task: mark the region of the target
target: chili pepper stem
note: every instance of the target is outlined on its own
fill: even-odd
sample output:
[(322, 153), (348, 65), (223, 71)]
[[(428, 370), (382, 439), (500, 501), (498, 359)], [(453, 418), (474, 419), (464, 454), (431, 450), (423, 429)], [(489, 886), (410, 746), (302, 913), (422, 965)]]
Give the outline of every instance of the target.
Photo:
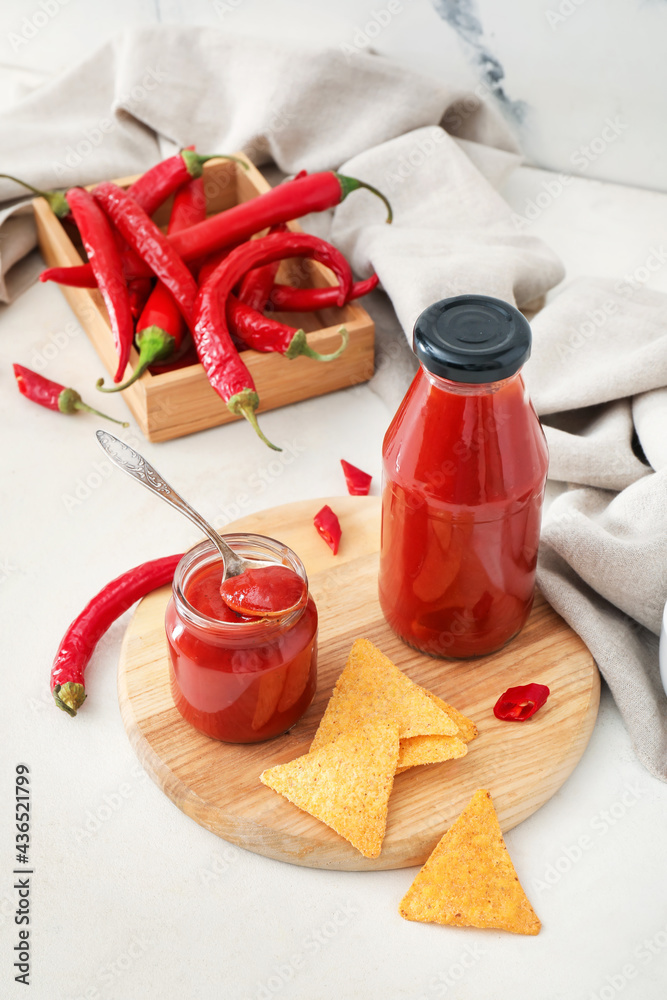
[(89, 412), (125, 427), (129, 426), (128, 422), (118, 420), (107, 415), (89, 406), (83, 402), (79, 393), (70, 388), (66, 388), (60, 394), (58, 398), (58, 407), (61, 413), (71, 414), (78, 410)]
[(348, 345), (349, 340), (349, 336), (345, 327), (341, 327), (338, 332), (342, 339), (341, 345), (335, 352), (328, 354), (322, 354), (316, 351), (308, 345), (305, 331), (302, 329), (297, 330), (283, 356), (291, 360), (299, 355), (303, 355), (318, 361), (327, 362), (335, 360), (341, 355)]
[(11, 175), (1, 173), (0, 177), (8, 179), (22, 186), (31, 191), (36, 195), (46, 199), (57, 218), (63, 218), (70, 214), (70, 208), (65, 196), (62, 192), (52, 191), (44, 191), (35, 187), (30, 184)]
[(110, 387), (105, 387), (103, 378), (98, 379), (96, 386), (99, 391), (109, 393), (121, 391), (127, 388), (141, 377), (150, 365), (167, 358), (171, 355), (175, 341), (174, 337), (158, 326), (153, 325), (140, 331), (137, 335), (136, 340), (140, 350), (138, 364), (130, 378), (124, 383)]
[(246, 388), (232, 396), (227, 402), (227, 406), (233, 414), (245, 417), (251, 425), (261, 440), (270, 448), (277, 451), (282, 451), (282, 449), (270, 442), (262, 432), (257, 420), (256, 411), (259, 404), (259, 398), (256, 392)]
[(179, 152), (192, 178), (199, 178), (202, 174), (203, 164), (212, 159), (223, 159), (235, 162), (242, 166), (246, 170), (248, 170), (248, 164), (238, 157), (227, 154), (219, 154), (201, 155), (189, 149), (184, 149)]
[(387, 209), (387, 217), (386, 222), (390, 224), (393, 220), (393, 211), (390, 203), (386, 196), (376, 188), (368, 183), (361, 180), (337, 173), (336, 175), (341, 186), (342, 192), (341, 202), (350, 192), (361, 188), (365, 188), (382, 200)]
[(56, 685), (53, 690), (53, 694), (56, 705), (62, 710), (72, 717), (76, 716), (78, 710), (81, 706), (86, 698), (84, 686), (79, 683), (67, 682), (62, 685)]

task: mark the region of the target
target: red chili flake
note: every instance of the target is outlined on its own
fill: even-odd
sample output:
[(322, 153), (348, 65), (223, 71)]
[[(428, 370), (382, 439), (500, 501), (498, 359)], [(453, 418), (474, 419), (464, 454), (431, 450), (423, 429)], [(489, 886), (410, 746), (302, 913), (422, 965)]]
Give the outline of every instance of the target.
[(327, 504), (313, 518), (314, 525), (318, 532), (332, 550), (333, 554), (337, 554), (342, 533), (341, 527), (337, 516)]
[(341, 464), (344, 473), (349, 494), (355, 496), (364, 496), (369, 494), (372, 476), (366, 473), (341, 458)]
[(494, 707), (494, 714), (498, 719), (506, 721), (524, 721), (536, 713), (545, 703), (550, 693), (549, 687), (536, 683), (509, 688), (500, 697)]

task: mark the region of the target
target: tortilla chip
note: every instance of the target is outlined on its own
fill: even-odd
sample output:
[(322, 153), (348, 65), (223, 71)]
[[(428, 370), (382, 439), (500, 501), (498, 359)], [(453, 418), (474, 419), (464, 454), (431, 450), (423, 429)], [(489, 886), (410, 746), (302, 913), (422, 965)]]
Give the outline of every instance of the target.
[(367, 858), (376, 858), (380, 853), (386, 826), (388, 803), (393, 783), (399, 748), (398, 727), (394, 722), (376, 721), (343, 735), (319, 749), (262, 772), (260, 780), (304, 811), (323, 822), (347, 840)]
[(438, 708), (424, 690), (412, 681), (367, 639), (356, 639), (345, 666), (338, 679), (311, 746), (311, 752), (329, 743), (343, 733), (353, 731), (363, 724), (374, 719), (398, 723), (400, 739), (424, 734), (457, 735), (457, 727), (447, 714)]
[(431, 692), (424, 688), (422, 688), (441, 710), (445, 712), (457, 726), (458, 730), (457, 737), (467, 743), (475, 739), (478, 734), (478, 730), (474, 722), (464, 715), (451, 705), (447, 703)]
[(477, 728), (473, 722), (451, 705), (445, 702), (427, 689), (421, 688), (441, 710), (445, 712), (457, 726), (457, 734), (453, 737), (432, 735), (406, 738), (401, 740), (397, 774), (411, 767), (424, 764), (435, 763), (462, 756), (459, 745), (460, 742), (469, 743), (479, 734)]
[(461, 926), (502, 929), (518, 934), (537, 935), (541, 925), (520, 884), (507, 850), (489, 792), (482, 789), (476, 791), (468, 805), (442, 838), (418, 874), (400, 904), (399, 911), (403, 917), (410, 920)]
[(467, 746), (461, 739), (455, 736), (445, 736), (430, 735), (410, 737), (401, 740), (396, 774), (415, 766), (440, 762), (461, 757), (467, 753)]

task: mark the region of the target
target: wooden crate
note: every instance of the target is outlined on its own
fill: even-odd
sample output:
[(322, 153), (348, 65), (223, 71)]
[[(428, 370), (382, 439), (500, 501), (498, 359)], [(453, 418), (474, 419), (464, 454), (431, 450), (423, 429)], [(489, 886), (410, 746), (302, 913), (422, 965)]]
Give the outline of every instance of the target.
[[(309, 345), (321, 353), (331, 353), (340, 345), (339, 329), (343, 324), (349, 332), (349, 346), (338, 359), (324, 364), (302, 356), (289, 361), (279, 354), (263, 354), (250, 350), (242, 353), (255, 381), (260, 399), (259, 413), (366, 381), (374, 372), (374, 325), (368, 313), (355, 301), (342, 308), (330, 308), (311, 313), (279, 313), (276, 318), (307, 332)], [(151, 441), (164, 441), (239, 419), (233, 415), (210, 385), (201, 364), (157, 374), (146, 373), (122, 394), (146, 438)], [(269, 183), (248, 160), (248, 170), (231, 161), (213, 160), (203, 166), (208, 214), (214, 214), (271, 189)], [(116, 355), (106, 309), (99, 291), (61, 286), (62, 291), (111, 375), (116, 370)], [(82, 253), (44, 199), (38, 198), (33, 201), (41, 251), (49, 266), (73, 266), (83, 262)], [(287, 260), (281, 264), (277, 280), (295, 285), (320, 287), (337, 283), (332, 273), (315, 261)], [(163, 227), (169, 217), (170, 201), (153, 218)], [(138, 353), (133, 347), (124, 378), (129, 377), (137, 363)], [(120, 186), (128, 187), (135, 178), (130, 176), (116, 181)]]

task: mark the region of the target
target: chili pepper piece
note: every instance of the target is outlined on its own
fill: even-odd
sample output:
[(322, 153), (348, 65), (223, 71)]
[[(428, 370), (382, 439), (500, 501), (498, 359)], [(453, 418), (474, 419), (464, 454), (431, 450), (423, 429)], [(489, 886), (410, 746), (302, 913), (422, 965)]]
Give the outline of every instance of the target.
[(494, 715), (499, 719), (505, 721), (523, 721), (533, 716), (545, 703), (550, 693), (549, 688), (545, 685), (534, 683), (526, 685), (509, 688), (501, 695), (494, 707)]
[(61, 219), (67, 216), (71, 210), (63, 192), (55, 191), (44, 191), (37, 188), (26, 182), (11, 175), (1, 173), (0, 177), (8, 179), (24, 187), (32, 192), (36, 195), (44, 198), (48, 203), (57, 218)]
[(337, 554), (342, 533), (340, 523), (338, 518), (329, 505), (326, 505), (314, 516), (313, 521), (315, 528), (332, 550), (334, 556)]
[(364, 472), (342, 458), (340, 461), (345, 476), (348, 493), (354, 496), (364, 496), (369, 494), (372, 476)]
[(99, 641), (114, 621), (137, 601), (151, 591), (169, 583), (182, 556), (178, 554), (146, 562), (119, 576), (100, 591), (87, 605), (69, 626), (59, 646), (51, 670), (50, 686), (56, 705), (73, 718), (86, 697), (84, 672)]
[(129, 426), (128, 422), (121, 421), (111, 417), (85, 404), (77, 391), (50, 380), (39, 374), (34, 372), (22, 365), (14, 364), (13, 368), (19, 390), (28, 399), (54, 411), (69, 415), (81, 411), (89, 412), (125, 427)]
[[(289, 311), (302, 312), (313, 311), (337, 305), (338, 299), (338, 289), (334, 286), (328, 286), (320, 288), (300, 288), (289, 285), (279, 284), (274, 284), (267, 303), (266, 308), (271, 311)], [(369, 278), (353, 284), (347, 299), (348, 302), (367, 294), (375, 289), (379, 282), (378, 276), (374, 274)]]
[(113, 379), (120, 383), (125, 371), (134, 334), (134, 326), (127, 287), (123, 271), (122, 259), (107, 217), (90, 193), (81, 188), (72, 188), (66, 193), (67, 200), (78, 228), (109, 315), (110, 324), (118, 356), (118, 367)]

